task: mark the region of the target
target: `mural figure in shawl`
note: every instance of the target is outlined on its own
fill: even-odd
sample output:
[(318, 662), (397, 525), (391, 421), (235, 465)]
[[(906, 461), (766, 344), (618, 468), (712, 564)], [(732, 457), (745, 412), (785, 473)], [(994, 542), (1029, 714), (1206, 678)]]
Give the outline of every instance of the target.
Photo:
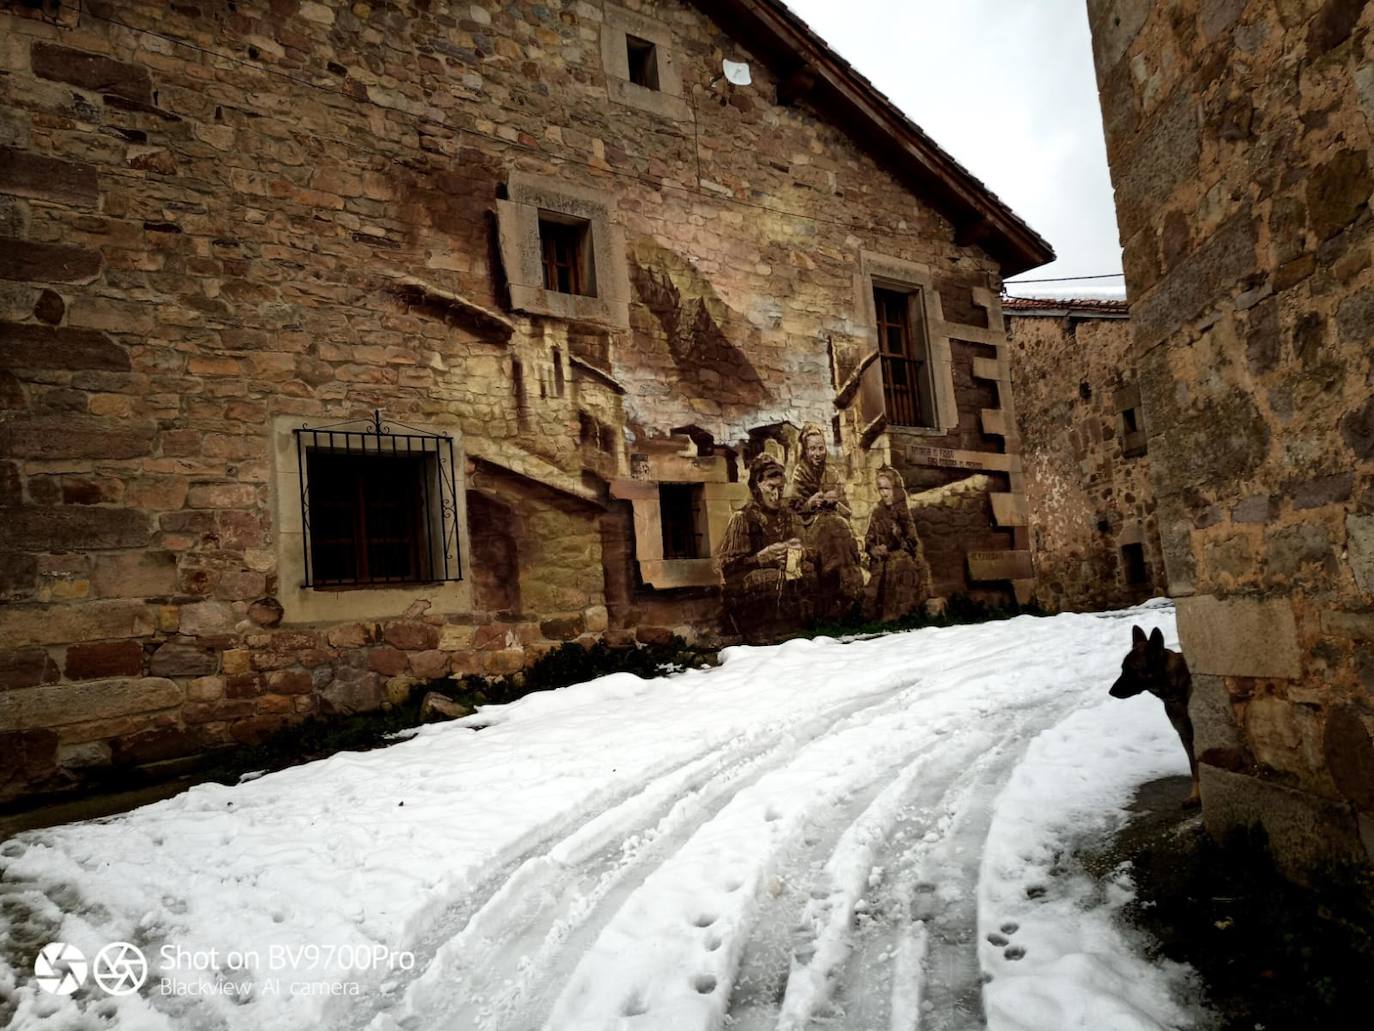
[(902, 476), (893, 468), (885, 464), (877, 471), (877, 485), (880, 499), (871, 516), (865, 538), (865, 547), (870, 559), (870, 574), (868, 606), (870, 618), (882, 621), (897, 620), (922, 604), (929, 595), (930, 573), (910, 510)]
[(838, 475), (828, 463), (826, 434), (820, 426), (808, 422), (800, 433), (801, 454), (796, 464), (788, 493), (788, 503), (800, 520), (804, 531), (801, 538), (816, 555), (816, 585), (815, 616), (822, 621), (839, 621), (850, 615), (863, 592), (863, 580), (857, 543), (849, 522), (850, 511)]
[(731, 517), (718, 551), (726, 611), (746, 640), (763, 640), (776, 633), (804, 625), (811, 617), (815, 578), (814, 554), (804, 543), (804, 529), (798, 516), (784, 501), (785, 469), (776, 459), (764, 453), (750, 463), (748, 484), (752, 500)]

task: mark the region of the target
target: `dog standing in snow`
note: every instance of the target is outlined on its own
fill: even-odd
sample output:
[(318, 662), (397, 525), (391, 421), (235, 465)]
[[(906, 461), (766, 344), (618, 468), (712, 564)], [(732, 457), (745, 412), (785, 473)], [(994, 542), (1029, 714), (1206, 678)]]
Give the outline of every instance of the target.
[(1194, 806), (1200, 804), (1197, 760), (1194, 753), (1194, 731), (1188, 709), (1191, 692), (1191, 677), (1183, 654), (1165, 648), (1162, 632), (1157, 628), (1147, 637), (1140, 627), (1132, 626), (1132, 648), (1123, 660), (1121, 675), (1111, 687), (1110, 694), (1117, 698), (1131, 698), (1146, 690), (1162, 701), (1169, 719), (1179, 736), (1187, 755), (1192, 776), (1192, 790), (1184, 806)]

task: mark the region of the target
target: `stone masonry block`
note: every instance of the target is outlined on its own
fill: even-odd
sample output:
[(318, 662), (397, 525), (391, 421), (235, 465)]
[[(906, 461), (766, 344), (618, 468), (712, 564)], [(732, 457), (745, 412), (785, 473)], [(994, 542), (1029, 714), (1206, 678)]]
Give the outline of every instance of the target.
[(0, 146), (0, 192), (20, 196), (59, 203), (93, 207), (98, 201), (98, 185), (96, 171), (90, 166)]
[(19, 369), (37, 369), (129, 371), (131, 367), (128, 351), (98, 330), (3, 322), (0, 326), (0, 368)]
[(9, 238), (0, 238), (0, 279), (23, 282), (54, 283), (88, 283), (100, 273), (102, 260), (99, 252), (71, 245), (47, 243)]
[(0, 693), (0, 725), (20, 729), (52, 727), (93, 720), (100, 720), (138, 713), (148, 713), (178, 707), (182, 700), (182, 691), (173, 681), (164, 678), (136, 678), (88, 681), (39, 686)]
[(1192, 672), (1228, 676), (1296, 679), (1302, 672), (1293, 612), (1288, 599), (1217, 598), (1209, 594), (1177, 599), (1179, 634), (1185, 656)]
[(1327, 864), (1361, 862), (1365, 856), (1352, 808), (1257, 777), (1204, 764), (1200, 768), (1204, 825), (1213, 838), (1220, 840), (1233, 831), (1262, 827), (1278, 862), (1287, 875), (1299, 880)]
[(66, 652), (65, 674), (68, 679), (76, 680), (125, 676), (139, 676), (143, 671), (143, 651), (141, 643), (135, 640), (73, 644)]
[(1229, 695), (1222, 678), (1206, 674), (1194, 673), (1192, 677), (1192, 691), (1189, 703), (1189, 715), (1193, 723), (1195, 739), (1195, 752), (1199, 760), (1228, 768), (1240, 765), (1244, 752), (1244, 744), (1239, 726), (1236, 722)]
[(150, 72), (142, 66), (119, 61), (102, 55), (89, 53), (46, 41), (36, 41), (31, 48), (30, 60), (33, 73), (42, 78), (65, 83), (106, 95), (116, 96), (142, 104), (152, 104), (152, 82)]
[(28, 507), (6, 511), (5, 519), (0, 519), (0, 550), (10, 548), (35, 551), (56, 550), (89, 551), (108, 549), (140, 547), (148, 544), (152, 531), (151, 523), (146, 513), (124, 508), (58, 506), (54, 507)]
[(56, 605), (0, 606), (0, 640), (12, 648), (33, 645), (66, 644), (73, 642), (147, 636), (153, 633), (155, 611), (139, 600), (110, 600)]

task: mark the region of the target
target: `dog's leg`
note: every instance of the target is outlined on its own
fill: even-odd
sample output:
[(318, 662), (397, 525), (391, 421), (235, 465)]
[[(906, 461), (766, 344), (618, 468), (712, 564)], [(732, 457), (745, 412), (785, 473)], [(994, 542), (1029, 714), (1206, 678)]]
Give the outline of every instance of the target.
[(1194, 749), (1194, 736), (1192, 723), (1186, 708), (1186, 704), (1182, 707), (1166, 703), (1166, 712), (1171, 723), (1178, 734), (1188, 759), (1192, 781), (1192, 786), (1190, 794), (1183, 804), (1189, 808), (1200, 805), (1200, 787), (1197, 762)]

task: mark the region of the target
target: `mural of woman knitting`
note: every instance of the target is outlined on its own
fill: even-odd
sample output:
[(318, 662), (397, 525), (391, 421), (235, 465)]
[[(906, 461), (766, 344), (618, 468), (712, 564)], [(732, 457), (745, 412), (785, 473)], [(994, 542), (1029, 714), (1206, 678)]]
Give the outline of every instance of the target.
[[(861, 552), (850, 520), (852, 514), (839, 475), (829, 461), (825, 432), (816, 424), (806, 424), (799, 437), (799, 454), (789, 484), (783, 464), (766, 451), (753, 460), (749, 468), (750, 501), (731, 517), (718, 551), (726, 615), (746, 641), (764, 642), (814, 623), (845, 623), (862, 617), (883, 622), (900, 618), (923, 604), (929, 595), (930, 576), (900, 474), (885, 464), (875, 475), (879, 500), (870, 517)], [(865, 587), (864, 558), (868, 567)]]

